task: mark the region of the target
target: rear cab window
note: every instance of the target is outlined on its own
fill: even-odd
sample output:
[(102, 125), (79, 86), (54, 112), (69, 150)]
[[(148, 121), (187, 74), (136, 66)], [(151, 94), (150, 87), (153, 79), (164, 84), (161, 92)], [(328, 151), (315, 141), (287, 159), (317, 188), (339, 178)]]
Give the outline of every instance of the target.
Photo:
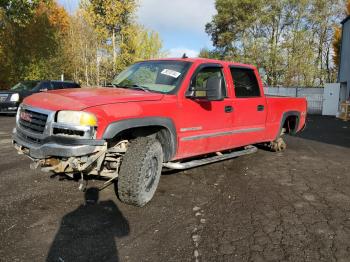
[(236, 98), (261, 97), (261, 93), (259, 84), (254, 70), (250, 68), (230, 66), (230, 70), (233, 81), (235, 94)]

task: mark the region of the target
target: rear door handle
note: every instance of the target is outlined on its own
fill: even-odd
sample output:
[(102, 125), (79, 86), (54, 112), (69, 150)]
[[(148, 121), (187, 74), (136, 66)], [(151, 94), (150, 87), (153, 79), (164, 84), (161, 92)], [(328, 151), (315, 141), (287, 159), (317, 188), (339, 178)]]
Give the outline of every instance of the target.
[(258, 105), (257, 107), (257, 111), (264, 111), (264, 105)]
[(226, 113), (230, 113), (233, 112), (233, 107), (231, 106), (225, 106), (225, 111)]

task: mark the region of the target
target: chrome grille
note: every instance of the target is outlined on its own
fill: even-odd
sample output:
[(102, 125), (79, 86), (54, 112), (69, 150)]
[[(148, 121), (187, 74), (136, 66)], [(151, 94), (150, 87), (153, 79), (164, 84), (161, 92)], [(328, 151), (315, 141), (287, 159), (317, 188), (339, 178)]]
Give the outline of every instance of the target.
[(36, 133), (43, 134), (46, 124), (48, 116), (47, 114), (41, 113), (26, 109), (22, 109), (20, 112), (19, 118), (18, 122), (21, 128), (28, 130), (34, 133)]

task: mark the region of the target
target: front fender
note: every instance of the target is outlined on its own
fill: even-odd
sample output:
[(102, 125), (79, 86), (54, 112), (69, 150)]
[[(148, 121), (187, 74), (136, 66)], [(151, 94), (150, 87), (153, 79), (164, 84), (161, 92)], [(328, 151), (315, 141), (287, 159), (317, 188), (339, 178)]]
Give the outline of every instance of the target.
[(102, 136), (102, 138), (106, 140), (111, 139), (115, 137), (120, 133), (126, 130), (135, 128), (150, 127), (161, 127), (166, 128), (169, 132), (171, 136), (170, 155), (169, 157), (172, 158), (176, 154), (177, 144), (177, 135), (175, 126), (173, 122), (170, 118), (160, 117), (145, 117), (143, 118), (139, 118), (127, 119), (114, 122), (109, 124), (106, 128)]

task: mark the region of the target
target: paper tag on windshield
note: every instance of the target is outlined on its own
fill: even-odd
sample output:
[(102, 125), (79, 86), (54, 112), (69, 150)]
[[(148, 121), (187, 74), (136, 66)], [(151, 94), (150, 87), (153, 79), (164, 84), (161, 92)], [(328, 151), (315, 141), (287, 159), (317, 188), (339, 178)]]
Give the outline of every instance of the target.
[(175, 78), (177, 78), (182, 74), (178, 72), (173, 70), (168, 69), (164, 69), (161, 73), (161, 74), (169, 76)]

